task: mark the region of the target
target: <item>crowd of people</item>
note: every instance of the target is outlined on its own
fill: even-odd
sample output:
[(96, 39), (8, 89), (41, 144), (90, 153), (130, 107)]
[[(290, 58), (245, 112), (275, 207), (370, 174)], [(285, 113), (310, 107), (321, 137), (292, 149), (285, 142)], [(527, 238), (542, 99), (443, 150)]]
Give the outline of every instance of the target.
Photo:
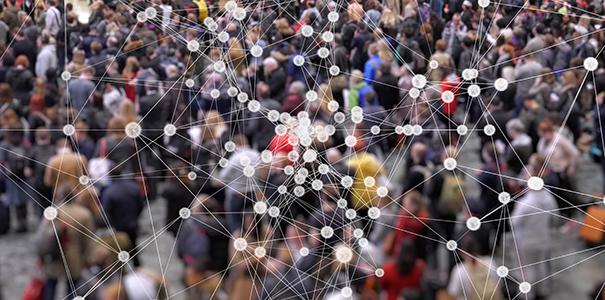
[[(572, 229), (573, 220), (584, 214), (586, 193), (577, 191), (577, 167), (582, 155), (589, 155), (604, 168), (605, 90), (603, 17), (605, 8), (601, 1), (515, 0), (413, 0), (309, 0), (295, 1), (155, 0), (71, 2), (60, 0), (3, 0), (0, 21), (0, 171), (1, 177), (0, 234), (34, 232), (36, 274), (24, 292), (24, 299), (82, 299), (119, 300), (167, 299), (182, 296), (188, 299), (515, 299), (544, 299), (550, 296), (549, 244), (555, 231)], [(146, 265), (140, 254), (161, 235), (171, 235), (182, 273), (173, 275)], [(165, 204), (164, 228), (140, 222), (155, 201)], [(517, 265), (500, 265), (509, 248)], [(88, 5), (91, 15), (85, 19), (77, 6)], [(466, 150), (477, 134), (479, 148)], [(167, 278), (179, 277), (179, 286), (170, 286)], [(516, 244), (500, 247), (511, 234)], [(475, 157), (476, 161), (462, 163), (462, 156)]]

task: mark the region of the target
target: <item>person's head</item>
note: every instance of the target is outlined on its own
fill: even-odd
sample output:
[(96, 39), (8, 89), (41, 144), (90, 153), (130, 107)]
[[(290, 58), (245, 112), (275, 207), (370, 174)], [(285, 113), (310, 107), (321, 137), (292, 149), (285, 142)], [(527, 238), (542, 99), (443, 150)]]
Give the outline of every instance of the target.
[(93, 41), (90, 46), (91, 51), (93, 55), (97, 55), (100, 54), (103, 49), (103, 45), (99, 42), (97, 41)]
[(546, 118), (540, 122), (538, 126), (538, 133), (540, 137), (546, 140), (551, 140), (554, 136), (556, 128), (556, 127), (554, 123), (551, 119), (547, 118)]
[(127, 124), (124, 118), (120, 117), (113, 117), (108, 121), (107, 128), (107, 134), (113, 136), (124, 136), (125, 134), (125, 128)]
[(29, 68), (30, 63), (28, 58), (24, 55), (19, 55), (15, 60), (15, 66), (18, 66), (26, 69)]
[(5, 136), (6, 141), (13, 145), (18, 145), (22, 143), (23, 141), (24, 133), (23, 131), (24, 129), (20, 122), (12, 122), (5, 126), (5, 133), (4, 138)]
[(351, 87), (360, 83), (363, 81), (364, 77), (363, 73), (359, 70), (353, 70), (350, 77), (350, 87)]
[(179, 70), (177, 66), (173, 64), (171, 64), (167, 66), (165, 70), (166, 76), (168, 78), (174, 78), (178, 76), (179, 74)]
[(417, 142), (412, 145), (410, 153), (410, 159), (415, 163), (419, 163), (424, 161), (428, 149), (427, 145), (421, 142)]
[(261, 82), (257, 84), (257, 86), (256, 93), (258, 98), (262, 100), (264, 99), (268, 99), (270, 96), (270, 87), (267, 83)]
[(508, 136), (513, 139), (525, 133), (525, 127), (523, 123), (520, 119), (516, 118), (509, 120), (506, 124), (506, 128)]
[(368, 56), (378, 55), (378, 46), (375, 42), (368, 47)]
[(44, 127), (40, 127), (35, 130), (35, 140), (36, 144), (41, 145), (49, 145), (51, 142), (51, 136), (50, 131), (48, 128)]
[(306, 89), (305, 84), (299, 81), (295, 81), (293, 82), (292, 82), (288, 90), (289, 93), (294, 94), (298, 94), (302, 95), (305, 91)]
[(396, 260), (398, 270), (400, 275), (406, 275), (410, 273), (413, 269), (417, 259), (416, 248), (413, 241), (409, 239), (403, 239), (399, 245), (397, 261)]
[(7, 103), (13, 101), (14, 98), (13, 91), (10, 85), (6, 83), (0, 83), (0, 103)]
[(452, 23), (457, 26), (461, 24), (461, 17), (459, 13), (455, 13), (452, 17)]
[(527, 168), (529, 172), (529, 176), (539, 176), (542, 174), (540, 174), (542, 170), (545, 166), (545, 157), (537, 153), (531, 155), (528, 161), (528, 165)]
[(422, 194), (416, 190), (412, 190), (405, 194), (405, 195), (402, 200), (403, 207), (406, 212), (412, 215), (416, 215), (420, 211), (423, 206)]
[(437, 51), (442, 51), (442, 52), (446, 51), (447, 47), (447, 42), (445, 40), (441, 39), (440, 39), (436, 41), (435, 46)]
[(279, 68), (279, 64), (276, 59), (272, 57), (267, 57), (263, 62), (263, 67), (266, 73), (270, 73), (278, 69)]
[(153, 94), (158, 92), (159, 88), (159, 84), (157, 80), (152, 78), (145, 80), (145, 90), (147, 93), (148, 94)]

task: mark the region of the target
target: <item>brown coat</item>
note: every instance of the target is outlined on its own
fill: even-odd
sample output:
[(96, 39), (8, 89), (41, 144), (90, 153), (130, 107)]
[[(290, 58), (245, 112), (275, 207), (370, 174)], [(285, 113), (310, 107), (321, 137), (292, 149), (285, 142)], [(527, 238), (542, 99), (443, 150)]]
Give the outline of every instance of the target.
[(79, 186), (79, 177), (83, 175), (87, 175), (87, 160), (84, 156), (74, 153), (65, 153), (61, 154), (54, 155), (49, 161), (44, 176), (44, 184), (49, 187), (55, 188), (65, 184), (69, 184), (75, 188)]

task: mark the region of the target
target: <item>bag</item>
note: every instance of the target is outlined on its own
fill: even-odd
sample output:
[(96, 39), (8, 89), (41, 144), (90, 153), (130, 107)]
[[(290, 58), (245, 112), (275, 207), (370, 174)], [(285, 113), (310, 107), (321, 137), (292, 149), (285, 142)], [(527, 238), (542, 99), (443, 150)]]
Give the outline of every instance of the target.
[(36, 265), (36, 268), (32, 277), (30, 281), (25, 288), (22, 296), (22, 300), (43, 300), (43, 293), (45, 285), (45, 281), (43, 273), (41, 269), (41, 263), (39, 260)]
[(463, 196), (464, 181), (461, 176), (456, 176), (453, 172), (449, 172), (445, 174), (441, 190), (439, 202), (438, 207), (439, 212), (445, 215), (455, 215), (461, 211), (463, 207), (464, 203), (464, 194)]
[(45, 221), (40, 223), (35, 235), (34, 241), (37, 251), (38, 256), (45, 261), (51, 262), (62, 260), (61, 249), (66, 247), (68, 242), (67, 225), (59, 221), (54, 223), (54, 227), (51, 221)]
[(592, 206), (587, 209), (585, 218), (583, 222), (582, 226), (580, 230), (580, 238), (586, 242), (592, 245), (597, 245), (602, 244), (605, 240), (605, 231), (604, 233), (605, 225), (604, 226), (605, 218), (605, 208), (597, 206)]

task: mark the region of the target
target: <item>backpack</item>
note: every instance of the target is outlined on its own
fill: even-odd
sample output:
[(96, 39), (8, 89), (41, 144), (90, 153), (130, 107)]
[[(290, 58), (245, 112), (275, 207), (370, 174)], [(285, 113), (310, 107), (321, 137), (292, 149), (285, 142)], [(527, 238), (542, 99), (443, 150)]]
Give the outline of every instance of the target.
[(62, 260), (62, 253), (61, 249), (65, 249), (68, 244), (68, 240), (67, 225), (63, 222), (60, 221), (52, 223), (46, 220), (41, 222), (35, 234), (34, 241), (38, 256), (44, 261), (51, 262)]
[(439, 212), (445, 215), (455, 215), (461, 211), (465, 202), (464, 195), (463, 196), (464, 181), (461, 176), (457, 176), (452, 172), (447, 172), (444, 176), (440, 194), (438, 208)]

